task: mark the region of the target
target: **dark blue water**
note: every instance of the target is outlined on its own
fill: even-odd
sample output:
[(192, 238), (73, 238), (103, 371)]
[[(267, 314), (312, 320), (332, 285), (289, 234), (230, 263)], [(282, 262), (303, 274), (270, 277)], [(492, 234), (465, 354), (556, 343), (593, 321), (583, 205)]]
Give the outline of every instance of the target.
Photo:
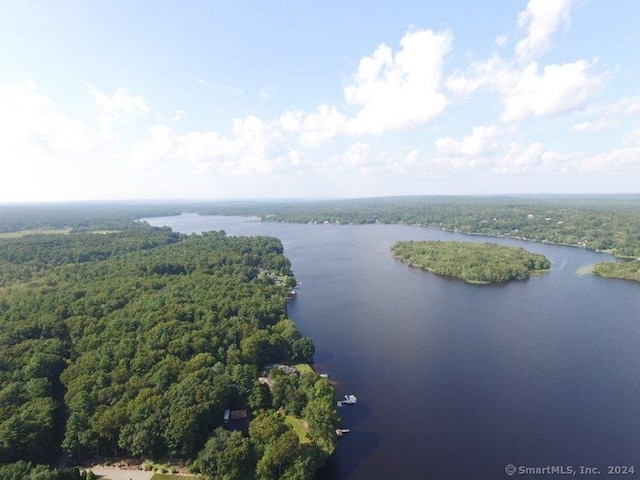
[[(281, 239), (300, 285), (300, 296), (289, 305), (289, 315), (306, 335), (311, 336), (317, 348), (316, 367), (338, 381), (343, 392), (357, 394), (359, 405), (340, 409), (345, 428), (350, 428), (319, 479), (506, 479), (505, 466), (528, 467), (565, 466), (598, 468), (606, 478), (609, 465), (634, 465), (640, 473), (640, 285), (576, 273), (579, 267), (610, 259), (607, 255), (573, 248), (457, 234), (397, 225), (338, 226), (257, 223), (234, 217), (185, 216), (150, 219), (151, 224), (168, 226), (185, 233), (224, 229), (230, 235), (271, 235)], [(523, 282), (486, 286), (470, 285), (411, 268), (391, 258), (389, 249), (396, 240), (425, 239), (488, 241), (518, 246), (546, 255), (552, 262), (551, 272)]]

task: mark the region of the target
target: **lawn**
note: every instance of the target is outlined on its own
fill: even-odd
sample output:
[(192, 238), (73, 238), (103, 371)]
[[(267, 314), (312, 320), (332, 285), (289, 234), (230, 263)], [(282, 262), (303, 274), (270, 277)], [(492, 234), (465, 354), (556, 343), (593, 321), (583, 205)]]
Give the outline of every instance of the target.
[(312, 373), (314, 372), (312, 368), (309, 364), (304, 363), (300, 363), (293, 366), (301, 373)]
[(306, 421), (290, 415), (285, 416), (285, 423), (293, 428), (293, 429), (298, 436), (301, 444), (310, 443), (311, 441), (308, 435), (308, 425)]

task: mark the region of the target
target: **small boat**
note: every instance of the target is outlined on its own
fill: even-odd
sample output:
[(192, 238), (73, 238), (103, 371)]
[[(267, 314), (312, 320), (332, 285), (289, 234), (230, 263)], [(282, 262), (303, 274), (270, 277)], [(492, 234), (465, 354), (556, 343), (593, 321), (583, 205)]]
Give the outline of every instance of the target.
[(349, 433), (351, 431), (348, 429), (336, 429), (336, 435), (340, 437), (341, 436), (345, 433)]

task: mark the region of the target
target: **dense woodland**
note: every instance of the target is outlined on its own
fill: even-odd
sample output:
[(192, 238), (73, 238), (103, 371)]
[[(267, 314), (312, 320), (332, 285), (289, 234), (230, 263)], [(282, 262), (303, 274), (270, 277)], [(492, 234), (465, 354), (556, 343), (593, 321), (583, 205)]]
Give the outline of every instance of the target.
[(393, 256), (403, 262), (441, 275), (458, 278), (470, 283), (498, 283), (513, 280), (524, 280), (529, 278), (531, 273), (550, 269), (550, 262), (544, 256), (528, 252), (524, 249), (498, 245), (493, 243), (480, 243), (449, 241), (405, 241), (396, 243), (392, 248)]
[[(9, 472), (36, 472), (14, 478), (76, 479), (74, 471), (64, 473), (35, 464), (57, 464), (65, 451), (77, 462), (94, 455), (182, 458), (209, 478), (308, 479), (333, 451), (337, 419), (333, 387), (317, 374), (286, 375), (274, 370), (272, 388), (257, 381), (267, 365), (277, 362), (311, 362), (315, 347), (286, 316), (286, 291), (295, 281), (279, 240), (265, 237), (243, 238), (227, 237), (224, 232), (184, 235), (142, 224), (131, 225), (124, 232), (99, 234), (35, 235), (0, 240), (0, 465), (1, 478), (13, 478)], [(249, 424), (231, 429), (222, 421), (225, 409), (249, 409)], [(294, 432), (287, 419), (306, 421), (304, 436)]]
[(609, 252), (626, 261), (614, 264), (610, 262), (593, 270), (596, 275), (640, 281), (640, 195), (522, 195), (485, 197), (445, 196), (395, 197), (345, 200), (299, 201), (151, 202), (30, 204), (26, 205), (0, 205), (0, 237), (5, 233), (37, 229), (69, 229), (74, 232), (123, 230), (134, 228), (133, 220), (138, 218), (178, 214), (185, 211), (206, 214), (258, 216), (264, 221), (307, 223), (395, 223), (415, 225), (458, 232), (562, 244)]
[[(138, 218), (193, 212), (204, 214), (255, 215), (266, 221), (333, 223), (401, 223), (461, 232), (558, 243), (611, 252), (623, 260), (596, 265), (594, 274), (640, 281), (640, 196), (621, 196), (411, 197), (351, 200), (291, 202), (204, 202), (37, 204), (0, 206), (0, 478), (79, 479), (78, 471), (63, 472), (37, 463), (56, 464), (66, 451), (79, 461), (95, 454), (181, 457), (210, 478), (308, 478), (333, 450), (337, 420), (331, 384), (311, 373), (291, 377), (274, 370), (271, 388), (256, 381), (266, 365), (275, 361), (310, 361), (314, 345), (286, 318), (285, 291), (295, 282), (279, 241), (268, 238), (229, 238), (222, 232), (188, 236), (134, 222)], [(237, 432), (223, 427), (222, 412), (227, 408), (249, 408), (250, 424)], [(30, 230), (40, 232), (60, 230), (68, 234), (27, 235)], [(291, 424), (306, 425), (304, 434), (295, 431)]]

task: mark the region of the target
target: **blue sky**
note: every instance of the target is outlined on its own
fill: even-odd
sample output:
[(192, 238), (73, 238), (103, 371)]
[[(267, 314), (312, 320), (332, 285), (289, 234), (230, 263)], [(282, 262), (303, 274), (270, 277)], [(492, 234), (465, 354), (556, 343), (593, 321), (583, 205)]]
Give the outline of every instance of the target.
[(271, 1), (138, 1), (36, 1), (0, 0), (0, 202), (118, 199), (187, 199), (341, 197), (431, 194), (573, 193), (638, 192), (640, 181), (640, 1), (610, 3), (592, 0), (466, 1), (345, 2)]

